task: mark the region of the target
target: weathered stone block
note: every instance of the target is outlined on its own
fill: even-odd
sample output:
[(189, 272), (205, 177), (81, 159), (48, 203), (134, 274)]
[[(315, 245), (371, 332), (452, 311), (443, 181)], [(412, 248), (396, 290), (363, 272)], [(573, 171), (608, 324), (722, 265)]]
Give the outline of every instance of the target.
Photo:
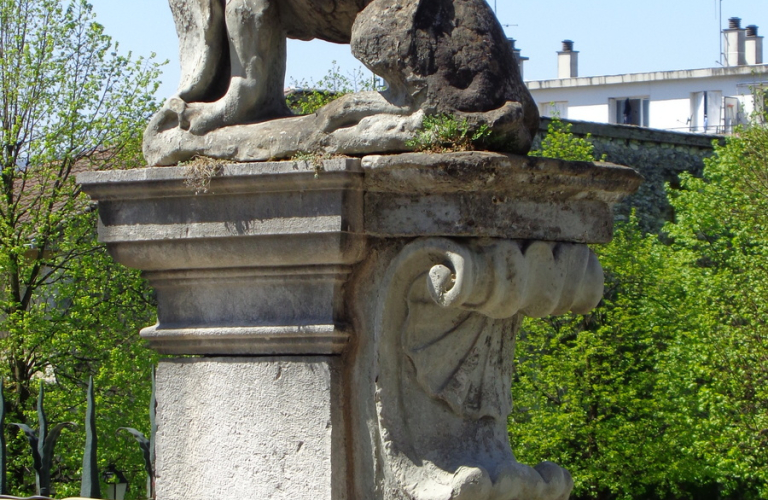
[(190, 358), (161, 361), (157, 371), (158, 427), (156, 442), (158, 450), (156, 487), (157, 497), (167, 500), (186, 500), (224, 498), (291, 500), (318, 500), (344, 497), (335, 492), (346, 487), (342, 484), (333, 484), (333, 478), (344, 477), (344, 434), (343, 415), (334, 405), (340, 398), (340, 360), (336, 357), (249, 358), (232, 357), (228, 358)]
[(476, 152), (441, 154), (409, 154), (330, 160), (316, 167), (303, 162), (274, 162), (224, 165), (211, 180), (208, 193), (196, 194), (183, 184), (188, 172), (183, 166), (79, 175), (84, 190), (100, 202), (100, 236), (118, 261), (143, 269), (158, 295), (158, 324), (141, 331), (152, 347), (164, 353), (237, 356), (164, 361), (158, 376), (158, 499), (221, 497), (395, 500), (566, 500), (573, 484), (567, 471), (547, 461), (532, 468), (517, 462), (506, 438), (515, 335), (523, 317), (588, 311), (601, 300), (603, 280), (600, 264), (586, 245), (611, 239), (612, 205), (641, 182), (635, 171), (618, 166)]

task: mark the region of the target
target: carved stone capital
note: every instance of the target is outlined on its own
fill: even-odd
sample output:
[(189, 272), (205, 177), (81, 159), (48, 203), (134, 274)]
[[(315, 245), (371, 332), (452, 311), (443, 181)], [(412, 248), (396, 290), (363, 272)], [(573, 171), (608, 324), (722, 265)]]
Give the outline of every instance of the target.
[[(383, 155), (310, 162), (271, 162), (223, 165), (212, 178), (207, 192), (197, 194), (184, 183), (193, 172), (183, 166), (78, 175), (84, 191), (99, 201), (100, 237), (118, 262), (143, 270), (158, 297), (158, 323), (141, 331), (152, 347), (163, 353), (206, 356), (163, 364), (158, 401), (158, 497), (163, 500), (233, 496), (252, 491), (280, 500), (565, 500), (573, 484), (568, 472), (547, 461), (532, 468), (517, 462), (508, 443), (507, 426), (515, 335), (523, 317), (589, 311), (601, 298), (603, 272), (586, 244), (610, 241), (613, 203), (638, 186), (640, 178), (631, 170), (613, 165), (531, 158), (483, 152)], [(192, 415), (214, 415), (221, 405), (214, 399), (224, 386), (230, 390), (226, 411), (240, 415), (227, 430), (244, 449), (222, 450), (205, 437), (221, 432), (214, 418), (195, 421), (194, 436), (180, 444), (169, 436), (187, 436)], [(319, 476), (309, 491), (287, 473), (297, 461)], [(253, 425), (265, 425), (275, 442), (251, 438)], [(237, 487), (210, 479), (237, 468)], [(186, 472), (196, 466), (207, 469), (191, 481)], [(252, 363), (255, 379), (244, 376)]]
[(396, 253), (381, 276), (382, 295), (371, 324), (375, 342), (368, 345), (375, 364), (377, 442), (382, 470), (379, 480), (411, 499), (566, 499), (573, 485), (568, 472), (548, 462), (533, 468), (517, 463), (509, 447), (506, 426), (511, 407), (510, 387), (516, 333), (523, 315), (541, 316), (569, 311), (587, 312), (600, 301), (604, 277), (598, 261), (586, 245), (535, 241), (428, 238), (410, 243)]
[(353, 267), (364, 255), (360, 161), (355, 159), (335, 159), (324, 162), (321, 170), (306, 162), (279, 162), (224, 165), (212, 179), (207, 193), (197, 193), (186, 184), (194, 172), (190, 167), (174, 167), (80, 174), (79, 179), (87, 192), (99, 202), (99, 237), (119, 263), (142, 270), (158, 296), (158, 323), (140, 332), (153, 348), (164, 354), (244, 355), (297, 354), (338, 354), (348, 345), (350, 333), (345, 322), (338, 319), (340, 292)]

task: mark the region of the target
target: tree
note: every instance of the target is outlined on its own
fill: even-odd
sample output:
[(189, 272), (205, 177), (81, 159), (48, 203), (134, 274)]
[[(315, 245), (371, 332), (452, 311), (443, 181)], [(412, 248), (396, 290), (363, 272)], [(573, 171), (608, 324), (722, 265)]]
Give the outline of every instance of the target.
[[(26, 422), (32, 414), (37, 383), (55, 385), (48, 393), (48, 411), (53, 420), (77, 420), (68, 413), (84, 411), (87, 379), (94, 375), (101, 418), (121, 419), (112, 428), (135, 423), (134, 408), (146, 408), (135, 399), (148, 400), (151, 354), (142, 348), (135, 331), (152, 320), (152, 298), (139, 276), (115, 264), (95, 239), (96, 214), (75, 183), (74, 174), (80, 170), (136, 166), (141, 163), (140, 145), (142, 128), (156, 106), (153, 96), (159, 69), (155, 62), (123, 56), (98, 23), (89, 4), (81, 0), (0, 0), (0, 201), (0, 331), (1, 375), (5, 377), (7, 417), (9, 421)], [(60, 490), (76, 494), (78, 465), (83, 450), (69, 436), (62, 436), (63, 461), (55, 479), (73, 484)], [(30, 492), (29, 463), (22, 461), (20, 436), (10, 443), (9, 490)], [(111, 435), (98, 440), (109, 444)], [(113, 459), (105, 452), (103, 460)]]
[(512, 386), (515, 409), (510, 420), (510, 434), (514, 449), (520, 461), (535, 463), (544, 459), (553, 460), (571, 471), (575, 481), (574, 497), (596, 499), (621, 498), (663, 498), (680, 493), (680, 484), (686, 481), (679, 471), (689, 469), (692, 464), (679, 454), (679, 445), (672, 449), (674, 438), (668, 435), (668, 415), (684, 409), (671, 407), (660, 384), (657, 369), (668, 345), (675, 343), (677, 330), (689, 320), (676, 306), (684, 292), (671, 269), (670, 251), (652, 235), (642, 235), (637, 218), (633, 215), (627, 223), (619, 225), (610, 244), (595, 248), (606, 275), (605, 295), (599, 306), (590, 314), (525, 321), (517, 348), (516, 383)]
[[(753, 499), (768, 497), (768, 276), (768, 130), (755, 126), (729, 138), (725, 146), (715, 146), (715, 155), (706, 162), (703, 178), (682, 175), (680, 191), (667, 190), (676, 219), (665, 226), (663, 235), (643, 235), (635, 217), (617, 227), (613, 242), (596, 248), (606, 274), (606, 292), (602, 303), (589, 315), (526, 321), (521, 330), (513, 396), (516, 406), (510, 418), (510, 438), (520, 461), (534, 463), (549, 458), (572, 471), (576, 485), (573, 497), (594, 499), (633, 498), (726, 498)], [(561, 149), (573, 150), (571, 139), (565, 138), (566, 148), (550, 147), (549, 154), (556, 157)]]
[(695, 327), (670, 351), (662, 372), (678, 405), (690, 409), (689, 418), (678, 423), (681, 428), (694, 426), (696, 438), (690, 441), (690, 452), (700, 458), (700, 466), (711, 471), (722, 494), (744, 498), (767, 498), (768, 491), (768, 129), (755, 125), (728, 138), (724, 146), (715, 145), (715, 155), (706, 161), (703, 178), (682, 175), (680, 191), (670, 192), (670, 201), (676, 213), (675, 222), (665, 226), (678, 264), (680, 281), (684, 285), (686, 300), (680, 307), (697, 310)]
[(286, 102), (294, 113), (302, 115), (314, 113), (321, 107), (346, 94), (361, 91), (370, 91), (376, 89), (375, 76), (366, 77), (363, 69), (358, 67), (346, 75), (342, 73), (341, 69), (334, 60), (326, 75), (316, 82), (312, 80), (292, 81), (293, 88), (286, 97)]
[[(638, 498), (659, 487), (658, 480), (667, 463), (660, 442), (642, 438), (663, 433), (663, 424), (657, 417), (654, 370), (659, 345), (668, 341), (671, 312), (660, 306), (678, 292), (674, 282), (666, 282), (666, 254), (654, 236), (643, 236), (634, 214), (626, 224), (618, 226), (612, 243), (595, 248), (606, 274), (605, 296), (596, 310), (587, 315), (568, 315), (555, 318), (526, 319), (520, 332), (517, 347), (516, 379), (513, 385), (514, 412), (510, 415), (510, 439), (519, 460), (530, 464), (551, 459), (571, 471), (575, 482), (574, 496), (578, 498)], [(567, 124), (555, 117), (551, 121), (539, 149), (530, 154), (574, 161), (594, 161), (593, 145), (586, 139), (575, 137)]]

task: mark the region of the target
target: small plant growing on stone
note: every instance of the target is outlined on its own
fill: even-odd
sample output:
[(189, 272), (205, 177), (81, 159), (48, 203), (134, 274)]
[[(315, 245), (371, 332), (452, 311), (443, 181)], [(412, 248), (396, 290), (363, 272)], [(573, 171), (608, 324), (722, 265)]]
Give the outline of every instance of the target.
[(422, 124), (422, 128), (406, 145), (418, 151), (437, 152), (467, 151), (474, 150), (480, 144), (489, 140), (491, 136), (491, 128), (486, 124), (481, 124), (476, 127), (471, 126), (466, 118), (460, 119), (452, 115), (442, 114), (425, 116)]
[(313, 165), (321, 164), (323, 159), (325, 155), (319, 153), (315, 153), (304, 151), (299, 151), (294, 154), (290, 159), (293, 161), (300, 162), (304, 161), (308, 164)]
[(303, 151), (299, 151), (290, 158), (291, 161), (300, 162), (305, 162), (307, 166), (313, 169), (315, 173), (314, 177), (319, 178), (319, 173), (323, 171), (323, 162), (326, 160), (338, 158), (349, 158), (348, 156), (339, 154), (323, 153), (315, 152), (317, 153)]
[(73, 422), (59, 423), (48, 432), (47, 421), (43, 406), (44, 392), (43, 384), (41, 382), (37, 403), (37, 410), (39, 425), (37, 432), (23, 423), (10, 423), (20, 428), (25, 433), (33, 455), (33, 465), (36, 477), (37, 494), (41, 496), (51, 496), (51, 472), (53, 461), (55, 444), (64, 428), (76, 426)]
[(179, 165), (187, 168), (185, 175), (185, 185), (196, 192), (195, 194), (207, 193), (210, 185), (211, 179), (218, 174), (223, 166), (229, 162), (223, 160), (202, 156), (197, 156), (189, 161)]

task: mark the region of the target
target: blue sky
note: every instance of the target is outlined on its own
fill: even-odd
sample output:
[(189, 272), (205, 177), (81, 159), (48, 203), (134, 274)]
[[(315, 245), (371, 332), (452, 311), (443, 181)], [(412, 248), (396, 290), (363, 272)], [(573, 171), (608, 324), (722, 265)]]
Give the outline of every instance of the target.
[[(556, 77), (556, 53), (560, 48), (562, 39), (572, 39), (579, 53), (579, 75), (585, 76), (710, 67), (716, 66), (719, 59), (719, 9), (721, 4), (724, 26), (729, 17), (741, 17), (743, 26), (753, 24), (759, 27), (758, 35), (768, 35), (768, 0), (529, 0), (495, 0), (497, 15), (508, 36), (515, 38), (523, 56), (530, 58), (525, 67), (525, 79), (547, 79)], [(159, 60), (169, 60), (164, 69), (163, 84), (158, 93), (161, 99), (173, 94), (179, 79), (176, 33), (167, 0), (91, 0), (98, 19), (123, 50), (146, 56), (154, 52)], [(289, 41), (286, 86), (295, 81), (320, 79), (331, 67), (332, 61), (336, 61), (345, 73), (361, 65), (351, 56), (348, 46), (316, 41), (309, 42)]]

